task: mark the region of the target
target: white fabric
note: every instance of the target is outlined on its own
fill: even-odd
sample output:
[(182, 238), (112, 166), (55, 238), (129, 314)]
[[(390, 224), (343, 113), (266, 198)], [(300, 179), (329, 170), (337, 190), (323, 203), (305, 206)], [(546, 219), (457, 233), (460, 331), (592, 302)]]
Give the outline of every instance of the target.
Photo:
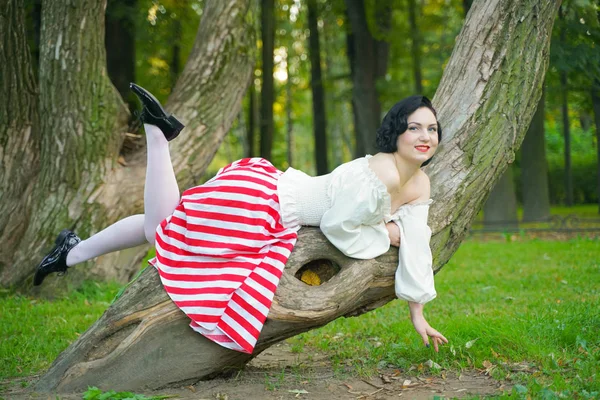
[(432, 256), (430, 246), (431, 230), (427, 224), (429, 206), (432, 200), (417, 204), (408, 204), (401, 207), (393, 218), (400, 230), (399, 264), (395, 276), (395, 291), (398, 298), (417, 303), (424, 304), (434, 299), (436, 295), (432, 266)]
[(281, 177), (278, 183), (278, 195), (282, 211), (282, 222), (285, 227), (293, 227), (301, 225), (318, 226), (325, 211), (331, 207), (331, 201), (327, 192), (331, 179), (332, 174), (325, 175), (316, 177), (312, 177), (303, 172), (290, 167), (286, 171)]
[(280, 178), (278, 189), (283, 224), (306, 225), (319, 226), (330, 242), (346, 255), (353, 258), (366, 259), (374, 258), (388, 251), (390, 246), (389, 236), (385, 223), (393, 220), (399, 227), (401, 239), (399, 251), (399, 263), (395, 277), (396, 295), (402, 299), (423, 304), (436, 297), (433, 278), (431, 250), (429, 246), (431, 231), (427, 224), (428, 212), (431, 201), (401, 206), (395, 213), (391, 214), (391, 199), (386, 187), (369, 166), (368, 159), (372, 156), (366, 156), (341, 165), (329, 174), (318, 177), (311, 177), (300, 171), (290, 168)]

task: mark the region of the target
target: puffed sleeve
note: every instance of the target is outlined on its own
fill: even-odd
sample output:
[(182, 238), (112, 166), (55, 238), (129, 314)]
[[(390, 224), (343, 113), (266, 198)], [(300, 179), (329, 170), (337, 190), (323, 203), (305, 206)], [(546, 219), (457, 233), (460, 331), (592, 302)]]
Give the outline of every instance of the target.
[(366, 178), (346, 173), (346, 178), (332, 185), (331, 193), (332, 205), (324, 214), (321, 220), (320, 228), (329, 241), (347, 256), (359, 259), (371, 259), (384, 253), (390, 248), (390, 241), (383, 217), (384, 198), (379, 188), (373, 186), (373, 182)]
[(408, 205), (401, 208), (399, 213), (393, 220), (398, 226), (400, 230), (399, 264), (395, 276), (395, 290), (398, 298), (417, 303), (424, 304), (434, 299), (436, 295), (432, 266), (432, 255), (430, 247), (431, 230), (427, 224), (429, 206), (430, 202), (416, 205)]

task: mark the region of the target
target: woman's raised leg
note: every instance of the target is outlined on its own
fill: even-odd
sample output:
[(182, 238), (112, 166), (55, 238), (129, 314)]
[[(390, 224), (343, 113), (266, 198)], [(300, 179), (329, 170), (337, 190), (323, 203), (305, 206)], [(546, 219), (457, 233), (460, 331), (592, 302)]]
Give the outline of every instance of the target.
[(156, 125), (144, 124), (147, 141), (147, 163), (146, 178), (144, 196), (144, 210), (145, 214), (144, 227), (145, 235), (148, 242), (154, 243), (156, 228), (167, 216), (171, 215), (179, 203), (180, 199), (180, 193), (171, 161), (168, 142), (163, 133)]

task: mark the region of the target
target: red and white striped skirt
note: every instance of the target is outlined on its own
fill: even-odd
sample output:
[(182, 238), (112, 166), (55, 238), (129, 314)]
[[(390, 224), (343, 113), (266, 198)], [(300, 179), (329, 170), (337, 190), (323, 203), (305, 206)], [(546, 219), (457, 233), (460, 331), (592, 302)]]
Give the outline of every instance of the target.
[(237, 161), (221, 169), (216, 176), (204, 184), (185, 191), (176, 210), (159, 225), (156, 234), (156, 257), (151, 262), (158, 270), (165, 289), (173, 301), (191, 320), (190, 326), (196, 331), (226, 348), (247, 353), (252, 353), (265, 321), (286, 262), (296, 242), (298, 227), (283, 227), (281, 220), (277, 184), (281, 173), (270, 162), (261, 158), (250, 158)]

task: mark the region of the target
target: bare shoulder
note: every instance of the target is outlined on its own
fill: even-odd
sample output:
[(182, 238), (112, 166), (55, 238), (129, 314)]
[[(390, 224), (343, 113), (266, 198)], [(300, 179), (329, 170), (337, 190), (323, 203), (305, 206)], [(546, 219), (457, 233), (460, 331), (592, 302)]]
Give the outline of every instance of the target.
[(413, 178), (415, 182), (413, 182), (415, 190), (418, 194), (416, 201), (425, 201), (430, 199), (431, 191), (430, 180), (427, 174), (423, 171), (419, 169)]
[(377, 176), (385, 185), (390, 192), (400, 186), (400, 178), (392, 155), (385, 153), (378, 153), (369, 159), (369, 166)]

